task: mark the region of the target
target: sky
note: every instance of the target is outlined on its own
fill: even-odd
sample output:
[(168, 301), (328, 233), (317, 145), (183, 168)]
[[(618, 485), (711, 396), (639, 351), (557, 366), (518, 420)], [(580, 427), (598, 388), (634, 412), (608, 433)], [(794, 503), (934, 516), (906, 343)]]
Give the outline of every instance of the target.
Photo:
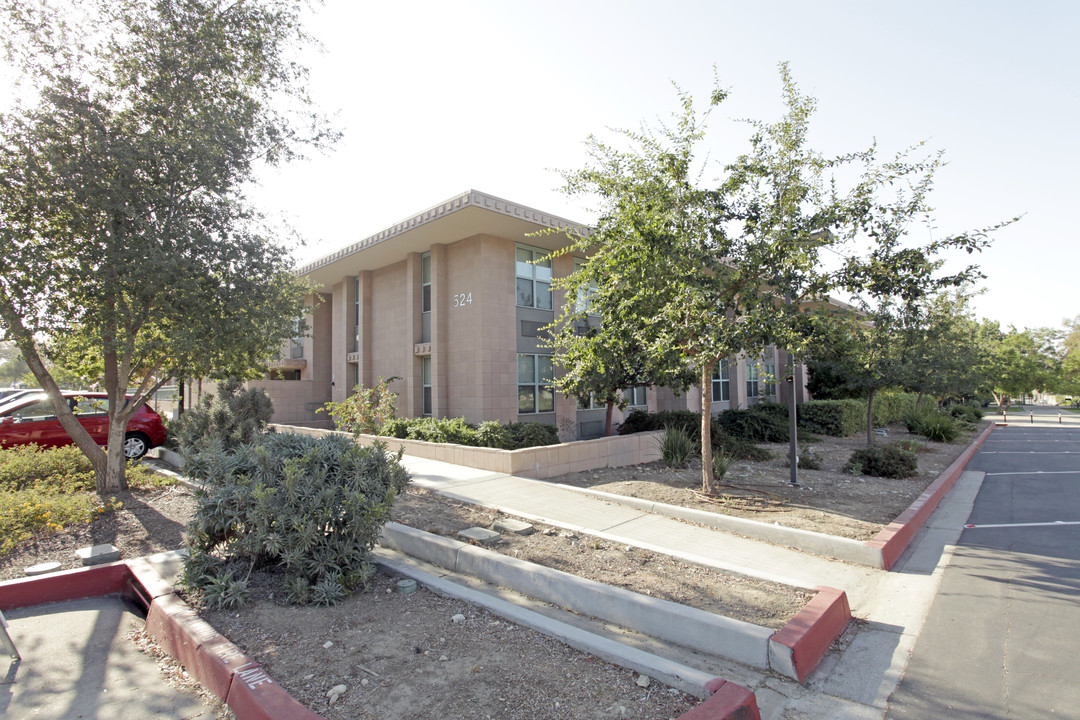
[[(327, 0), (308, 17), (307, 27), (322, 46), (300, 58), (310, 67), (310, 95), (344, 135), (332, 150), (283, 167), (266, 168), (251, 196), (269, 215), (286, 220), (307, 242), (293, 250), (299, 264), (321, 257), (472, 188), (581, 223), (595, 219), (582, 201), (564, 196), (560, 172), (584, 167), (588, 135), (614, 140), (611, 128), (634, 128), (668, 118), (679, 109), (675, 83), (704, 104), (716, 77), (730, 98), (713, 113), (703, 149), (707, 154), (706, 182), (721, 177), (724, 163), (747, 150), (748, 126), (739, 119), (777, 120), (783, 112), (777, 64), (786, 60), (801, 91), (818, 99), (808, 142), (826, 155), (862, 150), (875, 141), (885, 157), (923, 141), (926, 152), (943, 151), (947, 165), (938, 172), (933, 196), (935, 237), (987, 227), (1019, 215), (1022, 219), (994, 234), (992, 246), (977, 256), (950, 258), (950, 270), (974, 259), (987, 277), (973, 306), (977, 315), (1021, 328), (1054, 327), (1080, 314), (1080, 244), (1072, 214), (1080, 186), (1075, 177), (1080, 164), (1080, 2), (1037, 0), (1025, 3), (990, 0), (908, 0), (898, 3), (834, 0), (711, 0), (500, 0), (415, 1)], [(928, 240), (930, 231), (918, 227), (913, 240)]]
[(715, 75), (731, 97), (713, 113), (705, 144), (714, 177), (721, 177), (723, 163), (746, 149), (747, 126), (738, 119), (776, 120), (782, 112), (777, 64), (787, 60), (801, 91), (818, 99), (809, 144), (828, 155), (857, 150), (875, 141), (887, 155), (924, 141), (928, 151), (944, 150), (947, 165), (938, 172), (933, 196), (935, 236), (979, 229), (1022, 214), (1022, 220), (996, 233), (991, 248), (973, 257), (987, 277), (974, 304), (976, 315), (1019, 327), (1055, 327), (1080, 313), (1080, 244), (1074, 219), (1080, 162), (1080, 42), (1080, 3), (937, 0), (890, 3), (833, 0), (737, 2), (562, 0), (388, 2), (328, 0), (307, 23), (323, 51), (306, 55), (312, 96), (345, 135), (332, 152), (264, 173), (257, 200), (308, 238), (295, 252), (299, 262), (320, 257), (472, 188), (576, 221), (591, 221), (588, 208), (562, 194), (560, 170), (580, 169), (586, 161), (584, 140), (592, 133), (611, 140), (610, 128), (633, 128), (668, 117), (679, 108), (674, 83), (705, 103)]

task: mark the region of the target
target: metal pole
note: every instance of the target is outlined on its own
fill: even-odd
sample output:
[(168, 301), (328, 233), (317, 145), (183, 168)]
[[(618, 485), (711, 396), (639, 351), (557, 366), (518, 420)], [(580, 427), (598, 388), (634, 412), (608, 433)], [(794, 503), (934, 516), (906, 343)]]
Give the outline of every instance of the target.
[(798, 474), (797, 414), (797, 407), (795, 373), (795, 362), (793, 356), (788, 354), (789, 373), (787, 379), (789, 386), (789, 397), (788, 401), (789, 417), (789, 455), (790, 475), (789, 484), (794, 487), (799, 487)]

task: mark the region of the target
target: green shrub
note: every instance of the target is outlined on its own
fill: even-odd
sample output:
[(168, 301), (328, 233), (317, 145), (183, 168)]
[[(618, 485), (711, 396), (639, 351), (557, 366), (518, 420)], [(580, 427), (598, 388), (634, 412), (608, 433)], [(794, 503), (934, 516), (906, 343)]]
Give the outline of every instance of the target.
[(739, 439), (755, 442), (783, 442), (789, 439), (789, 430), (786, 415), (782, 418), (775, 412), (768, 409), (761, 411), (752, 408), (747, 410), (726, 410), (719, 415), (717, 421), (722, 429), (729, 435)]
[(497, 421), (484, 421), (479, 426), (477, 430), (477, 438), (479, 446), (506, 450), (514, 449), (514, 437), (512, 432), (505, 426)]
[(660, 439), (660, 447), (664, 464), (670, 467), (685, 467), (690, 459), (696, 452), (695, 443), (683, 429), (676, 426), (672, 426), (665, 429)]
[(925, 446), (921, 443), (913, 439), (906, 438), (895, 441), (895, 445), (906, 451), (917, 453), (925, 451)]
[[(623, 435), (632, 433), (666, 429), (666, 427), (677, 428), (685, 432), (696, 448), (700, 447), (701, 431), (701, 414), (690, 411), (666, 411), (652, 414), (642, 411), (636, 410), (631, 412), (626, 421), (619, 427), (619, 434)], [(754, 461), (763, 461), (771, 458), (771, 453), (745, 440), (733, 437), (724, 431), (715, 417), (711, 426), (711, 438), (714, 451), (722, 451), (738, 459)]]
[(929, 440), (940, 442), (953, 442), (958, 438), (961, 432), (961, 428), (957, 421), (949, 414), (930, 408), (912, 412), (906, 415), (903, 421), (909, 432), (923, 436)]
[(975, 425), (983, 419), (983, 413), (981, 409), (970, 405), (951, 405), (948, 410), (952, 417)]
[(915, 454), (894, 445), (871, 445), (857, 450), (852, 453), (845, 470), (853, 474), (863, 474), (877, 477), (894, 478), (904, 478), (916, 476), (918, 472), (918, 466)]
[[(893, 391), (882, 391), (875, 394), (874, 405), (873, 423), (877, 428), (900, 422), (905, 415), (915, 409), (918, 395), (914, 393), (904, 393)], [(865, 418), (862, 426), (865, 428)]]
[(219, 384), (217, 394), (204, 396), (198, 405), (182, 413), (178, 419), (170, 423), (169, 432), (175, 439), (176, 445), (181, 453), (197, 452), (212, 442), (221, 442), (227, 449), (251, 442), (258, 435), (264, 433), (273, 415), (272, 402), (264, 390), (255, 388), (244, 389), (238, 380), (230, 379)]
[(507, 424), (505, 427), (512, 441), (512, 449), (518, 449), (560, 444), (556, 426), (544, 423), (528, 422), (520, 422)]
[(822, 460), (808, 448), (800, 447), (798, 455), (798, 461), (797, 465), (799, 469), (810, 470), (822, 470)]
[(846, 399), (842, 400), (812, 400), (802, 404), (798, 410), (798, 426), (812, 432), (837, 437), (847, 437), (855, 435), (866, 428), (866, 402), (861, 400)]
[(378, 434), (383, 426), (395, 417), (398, 394), (389, 390), (388, 384), (401, 378), (395, 376), (388, 378), (381, 377), (374, 388), (366, 388), (358, 384), (346, 399), (340, 403), (328, 402), (319, 411), (328, 413), (333, 419), (338, 430), (359, 434)]
[[(240, 591), (225, 580), (228, 564), (218, 565), (205, 559), (209, 554), (243, 562), (248, 566), (273, 562), (283, 566), (287, 575), (287, 595), (325, 604), (334, 602), (366, 582), (375, 569), (368, 557), (396, 497), (410, 481), (397, 456), (389, 454), (381, 442), (365, 448), (342, 436), (315, 437), (284, 433), (265, 435), (228, 453), (217, 443), (191, 457), (185, 469), (191, 477), (204, 482), (196, 513), (187, 533), (191, 555), (182, 579), (206, 597), (209, 591), (234, 598)], [(310, 592), (296, 593), (299, 587), (310, 588)]]
[(678, 427), (692, 437), (700, 438), (701, 414), (686, 410), (678, 411), (666, 411), (655, 413), (650, 413), (634, 409), (619, 427), (618, 434), (623, 435), (651, 431), (662, 430), (668, 427)]
[(712, 459), (714, 476), (718, 479), (724, 478), (726, 474), (737, 459), (734, 455), (729, 454), (722, 450), (717, 450), (713, 455)]

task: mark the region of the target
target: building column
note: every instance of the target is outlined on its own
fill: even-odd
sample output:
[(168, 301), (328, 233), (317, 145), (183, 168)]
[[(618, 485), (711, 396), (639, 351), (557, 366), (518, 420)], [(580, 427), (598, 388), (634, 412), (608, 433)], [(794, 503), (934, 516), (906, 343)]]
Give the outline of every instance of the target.
[(422, 271), (421, 253), (412, 252), (406, 256), (406, 278), (404, 303), (407, 323), (411, 330), (407, 335), (410, 340), (409, 346), (404, 349), (406, 360), (401, 374), (406, 387), (400, 397), (399, 403), (405, 410), (404, 415), (408, 417), (421, 417), (423, 413), (422, 372), (420, 359), (414, 352), (415, 345), (421, 341), (422, 335), (421, 299)]
[[(447, 248), (446, 244), (433, 244), (430, 249), (431, 275), (431, 315), (430, 319), (431, 349), (432, 417), (442, 418), (448, 416), (450, 404), (448, 375), (449, 367), (449, 357), (448, 308), (444, 299), (448, 296), (448, 271)], [(422, 407), (422, 385), (421, 387), (421, 409)]]

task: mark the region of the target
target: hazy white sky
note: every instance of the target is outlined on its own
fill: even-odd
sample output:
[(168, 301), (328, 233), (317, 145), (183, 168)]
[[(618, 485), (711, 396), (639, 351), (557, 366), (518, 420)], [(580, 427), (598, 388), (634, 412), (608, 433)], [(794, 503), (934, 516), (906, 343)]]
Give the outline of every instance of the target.
[(1054, 326), (1080, 313), (1080, 249), (1074, 219), (1079, 161), (1080, 4), (1068, 1), (1007, 2), (942, 0), (877, 3), (851, 0), (728, 2), (601, 0), (387, 2), (328, 0), (308, 25), (324, 44), (324, 54), (310, 57), (313, 96), (347, 134), (333, 153), (268, 173), (260, 196), (273, 211), (284, 213), (310, 242), (296, 254), (303, 261), (331, 252), (470, 188), (575, 220), (590, 221), (587, 210), (561, 196), (559, 170), (581, 167), (586, 136), (668, 115), (677, 108), (672, 80), (705, 101), (715, 71), (732, 96), (713, 117), (707, 143), (717, 167), (745, 148), (746, 127), (735, 118), (775, 119), (782, 110), (776, 66), (787, 59), (802, 90), (819, 100), (810, 142), (826, 154), (858, 149), (875, 139), (888, 152), (925, 140), (931, 149), (944, 149), (949, 164), (940, 172), (933, 198), (940, 234), (979, 228), (1021, 213), (1025, 218), (997, 235), (993, 247), (976, 258), (987, 276), (987, 292), (975, 302), (977, 314), (1021, 327)]

